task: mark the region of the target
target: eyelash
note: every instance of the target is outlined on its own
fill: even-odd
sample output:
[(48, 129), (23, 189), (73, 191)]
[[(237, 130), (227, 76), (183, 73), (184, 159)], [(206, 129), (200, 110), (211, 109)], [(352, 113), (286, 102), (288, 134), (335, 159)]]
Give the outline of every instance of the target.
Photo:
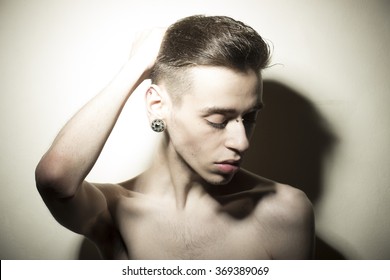
[(216, 129), (224, 129), (226, 126), (228, 122), (229, 121), (225, 121), (222, 123), (216, 123), (208, 121), (206, 122), (212, 127)]
[[(211, 122), (207, 120), (207, 123), (212, 127), (218, 129), (224, 129), (229, 121), (227, 120), (221, 123), (217, 123)], [(244, 117), (243, 119), (244, 125), (247, 124), (252, 125), (256, 123), (256, 118), (247, 117), (247, 118)]]

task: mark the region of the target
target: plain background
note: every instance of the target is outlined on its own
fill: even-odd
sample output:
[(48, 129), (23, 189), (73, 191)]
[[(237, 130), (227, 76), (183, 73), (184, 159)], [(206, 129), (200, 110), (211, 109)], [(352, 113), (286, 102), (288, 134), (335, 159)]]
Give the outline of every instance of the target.
[[(0, 169), (1, 186), (0, 203), (0, 259), (78, 259), (83, 253), (83, 239), (59, 225), (52, 217), (36, 191), (34, 179), (35, 166), (62, 126), (81, 106), (106, 85), (117, 72), (128, 56), (132, 37), (137, 29), (154, 26), (166, 26), (182, 17), (194, 14), (227, 15), (249, 24), (273, 44), (273, 66), (265, 72), (265, 92), (266, 108), (260, 118), (252, 144), (254, 150), (248, 156), (247, 166), (258, 173), (303, 188), (312, 200), (315, 208), (319, 258), (372, 259), (390, 259), (390, 224), (388, 216), (390, 212), (390, 109), (390, 70), (390, 6), (388, 1), (279, 1), (230, 1), (226, 0), (212, 1), (147, 0), (139, 1), (100, 1), (0, 0), (0, 112), (1, 122)], [(147, 84), (132, 96), (89, 179), (94, 181), (109, 182), (121, 181), (142, 171), (151, 159), (151, 151), (156, 140), (147, 123), (141, 97)]]

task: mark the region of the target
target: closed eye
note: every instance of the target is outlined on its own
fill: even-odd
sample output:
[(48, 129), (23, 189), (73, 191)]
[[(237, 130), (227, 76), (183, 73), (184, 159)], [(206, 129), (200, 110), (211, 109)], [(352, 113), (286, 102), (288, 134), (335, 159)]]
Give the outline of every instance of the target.
[(215, 112), (205, 117), (206, 122), (212, 127), (214, 128), (221, 129), (225, 128), (228, 122), (228, 118), (229, 119), (226, 115), (226, 113), (215, 113)]
[[(237, 118), (237, 111), (233, 109), (212, 107), (210, 108), (206, 108), (202, 111), (205, 116), (204, 117), (208, 125), (214, 128), (219, 129), (223, 129), (226, 127), (230, 120)], [(242, 120), (244, 125), (255, 125), (258, 113), (264, 104), (260, 103), (255, 106), (247, 113), (243, 115)]]
[(208, 120), (206, 120), (209, 125), (214, 128), (219, 129), (224, 129), (226, 126), (228, 122), (227, 120), (223, 122), (220, 123), (216, 122), (212, 122)]

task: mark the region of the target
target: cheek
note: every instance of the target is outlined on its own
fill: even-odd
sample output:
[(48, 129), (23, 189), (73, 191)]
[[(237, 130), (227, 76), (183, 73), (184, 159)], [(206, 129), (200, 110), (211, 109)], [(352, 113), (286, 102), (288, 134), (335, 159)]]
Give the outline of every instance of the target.
[(172, 135), (173, 140), (178, 144), (184, 147), (190, 148), (191, 147), (193, 148), (199, 144), (201, 144), (202, 134), (199, 123), (196, 122), (186, 121), (183, 119), (179, 120), (175, 120), (173, 129), (174, 131), (174, 135)]
[(180, 146), (187, 145), (193, 142), (196, 142), (196, 134), (197, 124), (193, 120), (193, 118), (184, 112), (180, 112), (178, 113), (174, 113), (171, 115), (168, 129), (170, 136), (171, 140), (176, 146)]
[(210, 149), (215, 150), (213, 143), (215, 144), (220, 137), (216, 137), (215, 132), (213, 130), (200, 120), (193, 120), (196, 118), (184, 118), (184, 116), (180, 118), (176, 118), (172, 120), (171, 135), (171, 140), (177, 150), (189, 153), (195, 156), (199, 156), (203, 153), (209, 153)]

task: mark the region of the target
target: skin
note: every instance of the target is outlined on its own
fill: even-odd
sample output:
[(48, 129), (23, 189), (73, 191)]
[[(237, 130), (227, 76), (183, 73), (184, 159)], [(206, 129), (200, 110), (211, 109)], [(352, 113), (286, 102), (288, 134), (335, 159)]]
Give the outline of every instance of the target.
[(98, 246), (103, 258), (114, 259), (307, 259), (312, 257), (314, 229), (314, 219), (311, 204), (303, 192), (290, 186), (280, 184), (253, 174), (239, 167), (245, 153), (248, 149), (256, 114), (261, 105), (261, 78), (252, 71), (244, 73), (221, 67), (194, 67), (191, 71), (192, 86), (182, 96), (180, 102), (174, 102), (164, 84), (152, 85), (145, 94), (146, 106), (150, 121), (157, 118), (165, 120), (167, 127), (164, 138), (149, 169), (131, 180), (118, 184), (95, 184), (84, 181), (86, 176), (96, 161), (126, 101), (134, 90), (148, 75), (156, 57), (163, 31), (153, 31), (142, 35), (134, 48), (129, 60), (110, 85), (82, 108), (64, 127), (38, 165), (36, 171), (37, 188), (55, 218), (64, 226), (91, 239)]

